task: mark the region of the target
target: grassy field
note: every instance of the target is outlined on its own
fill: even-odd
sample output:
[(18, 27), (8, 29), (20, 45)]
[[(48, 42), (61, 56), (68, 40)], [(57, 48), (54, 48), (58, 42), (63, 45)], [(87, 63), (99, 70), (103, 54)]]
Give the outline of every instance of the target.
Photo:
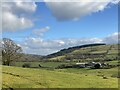
[[(58, 66), (62, 64), (70, 64), (70, 63), (70, 62), (19, 62), (15, 62), (15, 66), (22, 67), (22, 65), (26, 63), (30, 64), (31, 67), (39, 67), (39, 63), (42, 67), (50, 68), (54, 68), (53, 69)], [(71, 62), (71, 63), (74, 63), (76, 62)]]
[[(70, 58), (71, 60), (76, 59), (78, 60), (80, 58), (84, 56), (85, 57), (89, 57), (87, 59), (90, 59), (92, 62), (93, 60), (93, 56), (92, 55), (97, 54), (99, 54), (99, 55), (99, 56), (98, 56), (94, 57), (94, 59), (98, 59), (97, 58), (101, 59), (105, 58), (114, 60), (112, 59), (116, 59), (117, 56), (118, 58), (118, 45), (116, 44), (117, 45), (112, 44), (114, 45), (107, 45), (99, 46), (87, 47), (78, 49), (71, 52), (60, 56), (56, 56), (52, 58), (48, 59), (52, 61), (53, 59), (53, 61), (57, 60), (62, 61), (66, 59), (66, 55), (67, 55), (67, 59), (69, 60)], [(86, 54), (91, 54), (91, 56), (92, 57), (85, 55)], [(100, 56), (101, 55), (100, 54), (102, 55), (104, 56)], [(82, 58), (85, 60), (86, 60), (86, 59)], [(106, 54), (104, 55), (102, 54)], [(80, 56), (81, 55), (83, 56)]]
[[(39, 67), (39, 64), (44, 67), (50, 68), (54, 68), (53, 69), (58, 66), (62, 64), (74, 64), (78, 62), (16, 62), (15, 61), (14, 66), (22, 67), (22, 65), (26, 63), (30, 64), (31, 67)], [(118, 64), (118, 60), (113, 60), (115, 61), (107, 61), (106, 63), (110, 64), (111, 65), (117, 65)]]
[(112, 61), (105, 62), (108, 63), (111, 65), (118, 65), (118, 64), (120, 60), (116, 60)]
[[(118, 88), (118, 78), (114, 77), (110, 77), (113, 75), (117, 74), (117, 68), (107, 69), (73, 69), (67, 69), (47, 70), (41, 69), (25, 68), (17, 67), (7, 66), (3, 66), (3, 72), (2, 70), (3, 78), (3, 83), (2, 87), (5, 88)], [(106, 76), (107, 78), (108, 79), (103, 79), (103, 76)]]

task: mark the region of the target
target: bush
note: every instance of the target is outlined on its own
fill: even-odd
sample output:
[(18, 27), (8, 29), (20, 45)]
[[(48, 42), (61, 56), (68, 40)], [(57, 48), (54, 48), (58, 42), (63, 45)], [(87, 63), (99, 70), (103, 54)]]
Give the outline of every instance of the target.
[(73, 66), (68, 64), (62, 64), (57, 67), (55, 68), (58, 69), (69, 68), (73, 68)]
[(40, 65), (39, 63), (39, 67), (43, 67)]
[(98, 69), (102, 66), (99, 64), (100, 63), (94, 65), (95, 70), (96, 69)]
[(74, 64), (62, 64), (57, 67), (55, 68), (57, 69), (70, 68), (84, 68), (84, 66), (82, 66)]
[(60, 69), (65, 68), (65, 64), (62, 64), (57, 67), (56, 68), (56, 69)]
[(21, 66), (24, 68), (29, 68), (31, 65), (29, 63), (25, 63)]

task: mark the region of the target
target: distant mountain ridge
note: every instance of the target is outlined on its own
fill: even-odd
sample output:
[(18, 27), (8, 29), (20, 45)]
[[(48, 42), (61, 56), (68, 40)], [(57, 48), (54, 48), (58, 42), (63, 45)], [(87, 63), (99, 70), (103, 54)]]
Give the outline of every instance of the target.
[(79, 46), (71, 47), (64, 49), (61, 50), (55, 53), (47, 55), (47, 56), (36, 55), (32, 54), (23, 54), (23, 56), (18, 60), (16, 61), (26, 61), (31, 62), (38, 61), (36, 62), (43, 61), (51, 61), (49, 62), (53, 61), (57, 62), (61, 61), (59, 62), (66, 61), (64, 62), (69, 61), (91, 61), (89, 60), (93, 61), (106, 60), (117, 60), (119, 58), (118, 55), (118, 45), (116, 44), (109, 44), (107, 45), (103, 43), (96, 43), (94, 44), (87, 44)]
[(43, 56), (39, 55), (31, 54), (27, 54), (23, 53), (22, 57), (15, 61), (28, 61), (29, 62), (34, 61), (38, 61), (42, 60)]
[(63, 49), (55, 53), (47, 55), (47, 56), (45, 57), (50, 58), (58, 56), (61, 56), (65, 54), (71, 53), (73, 51), (78, 49), (87, 47), (96, 46), (107, 45), (104, 43), (95, 43), (93, 44), (87, 44), (79, 46), (70, 47), (66, 49)]

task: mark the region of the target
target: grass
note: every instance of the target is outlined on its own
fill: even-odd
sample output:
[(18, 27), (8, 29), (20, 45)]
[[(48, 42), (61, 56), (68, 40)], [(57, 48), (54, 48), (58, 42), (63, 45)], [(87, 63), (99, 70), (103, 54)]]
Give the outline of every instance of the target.
[[(23, 64), (28, 63), (32, 66), (30, 67), (39, 67), (39, 64), (44, 67), (50, 68), (54, 68), (53, 69), (58, 66), (62, 64), (71, 64), (69, 63), (74, 64), (78, 62), (15, 62), (14, 65), (20, 67), (22, 67)], [(108, 61), (105, 63), (109, 63), (111, 65), (117, 65), (118, 64), (118, 60), (114, 60), (112, 61)], [(76, 59), (76, 61), (77, 61), (77, 60)], [(84, 60), (83, 59), (83, 61), (84, 61)], [(88, 61), (89, 61), (89, 60), (88, 59)]]
[[(75, 69), (63, 69), (63, 71), (57, 70), (53, 70), (53, 71), (41, 69), (25, 68), (17, 67), (7, 66), (3, 66), (3, 86), (1, 87), (6, 88), (4, 87), (11, 88), (117, 88), (118, 86), (118, 79), (116, 78), (111, 77), (109, 74), (111, 74), (115, 73), (117, 69), (116, 68), (110, 69), (104, 69), (103, 71), (98, 69), (99, 70)], [(98, 76), (96, 73), (100, 72), (98, 71), (104, 72), (104, 74), (109, 78), (104, 80), (102, 76)]]
[[(72, 59), (79, 59), (77, 57), (81, 58), (79, 57), (81, 53), (82, 56), (82, 54), (85, 56), (83, 57), (87, 57), (87, 55), (84, 55), (85, 54), (91, 54), (91, 58), (89, 55), (87, 59), (90, 58), (88, 59), (93, 59), (92, 56), (92, 55), (96, 54), (100, 54), (103, 55), (102, 58), (105, 58), (103, 57), (110, 59), (116, 59), (114, 58), (118, 57), (118, 45), (116, 44), (117, 45), (112, 44), (114, 45), (109, 45), (97, 46), (91, 47), (81, 48), (77, 50), (75, 50), (67, 54), (67, 58), (68, 57)], [(54, 60), (59, 60), (60, 61), (61, 60), (62, 61), (66, 59), (66, 55), (61, 55), (63, 56), (58, 56), (48, 59), (52, 61), (52, 60), (56, 61)], [(101, 56), (99, 55), (99, 56), (93, 58), (101, 58)], [(107, 54), (104, 56), (105, 52)]]
[[(62, 64), (69, 64), (71, 62), (15, 62), (15, 66), (22, 67), (22, 66), (24, 63), (28, 63), (32, 66), (30, 67), (39, 67), (39, 64), (44, 67), (50, 68), (54, 68)], [(74, 63), (73, 61), (72, 63)]]
[(116, 60), (112, 61), (105, 62), (108, 63), (111, 65), (118, 65), (119, 61), (120, 60)]
[(105, 69), (91, 69), (87, 68), (77, 69), (73, 68), (63, 69), (59, 69), (55, 71), (63, 72), (74, 73), (84, 75), (93, 75), (93, 74), (97, 76), (102, 76), (103, 75), (107, 77), (117, 76), (118, 74), (118, 68), (116, 67), (117, 68)]
[(118, 50), (109, 50), (109, 53), (107, 54), (118, 54)]

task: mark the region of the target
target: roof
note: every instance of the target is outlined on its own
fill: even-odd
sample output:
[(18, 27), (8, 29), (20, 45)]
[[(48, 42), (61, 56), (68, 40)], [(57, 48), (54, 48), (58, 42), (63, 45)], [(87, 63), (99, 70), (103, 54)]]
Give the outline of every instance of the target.
[(78, 64), (86, 64), (84, 63), (75, 63)]

